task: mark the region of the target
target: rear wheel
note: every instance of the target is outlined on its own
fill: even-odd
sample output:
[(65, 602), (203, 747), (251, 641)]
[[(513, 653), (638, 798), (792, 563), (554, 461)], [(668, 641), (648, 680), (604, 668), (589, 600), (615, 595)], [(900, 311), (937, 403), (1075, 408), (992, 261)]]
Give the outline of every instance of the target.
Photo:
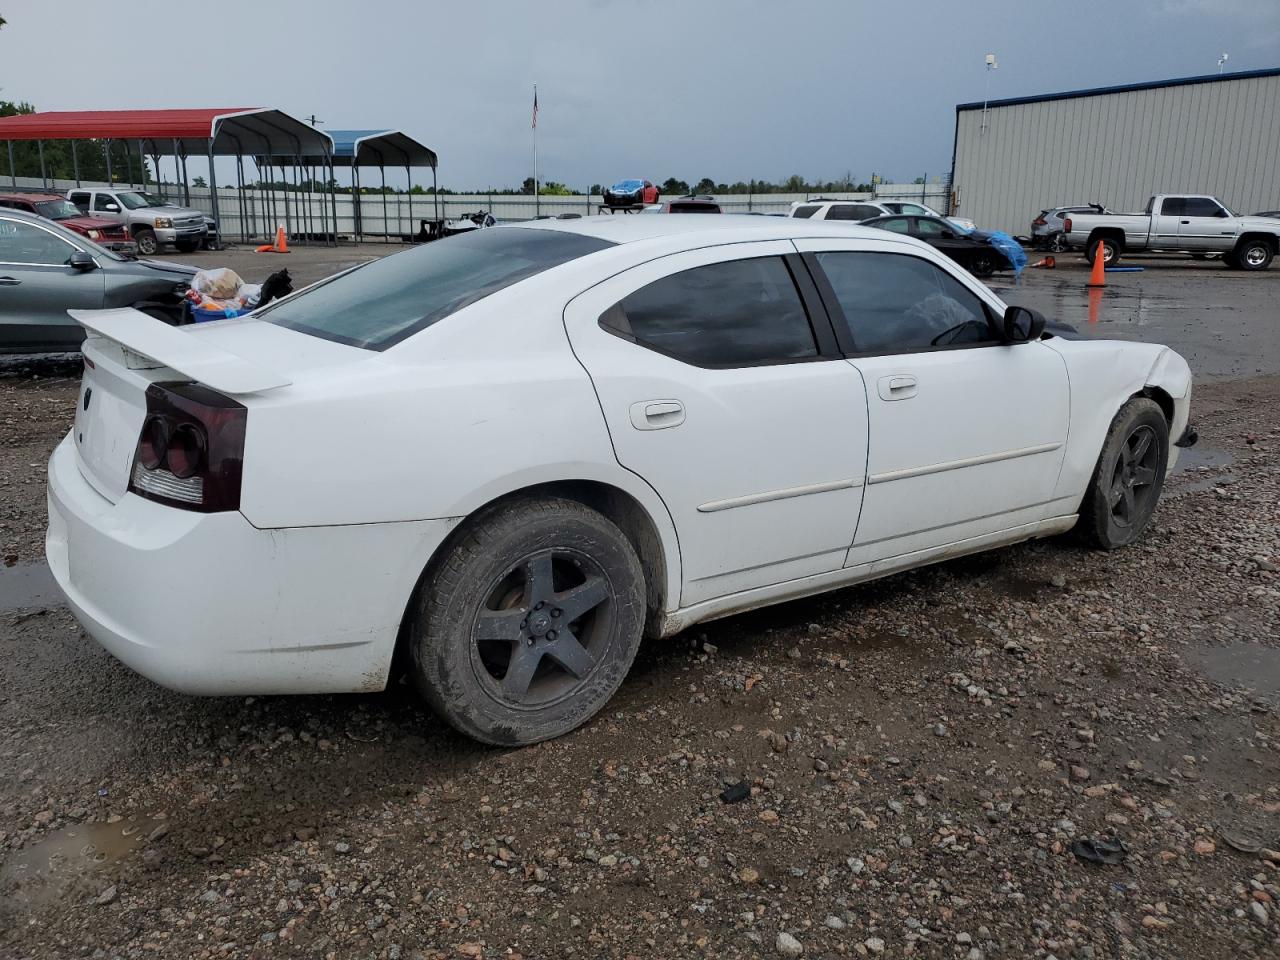
[(574, 501), (526, 499), (502, 504), (477, 518), (436, 564), (416, 596), (408, 625), (413, 677), (420, 691), (440, 717), (465, 734), (490, 744), (521, 745), (556, 737), (584, 723), (602, 707), (622, 683), (639, 646), (645, 615), (644, 577), (635, 550), (618, 528), (604, 516)]
[(158, 250), (159, 245), (156, 235), (152, 229), (148, 228), (141, 228), (135, 233), (134, 238), (138, 249), (138, 253), (145, 256), (153, 256)]
[(1056, 232), (1051, 237), (1047, 245), (1049, 252), (1058, 253), (1066, 252), (1068, 248), (1065, 232)]
[(1088, 263), (1092, 265), (1096, 257), (1097, 246), (1100, 241), (1103, 248), (1103, 259), (1104, 265), (1112, 265), (1120, 260), (1122, 253), (1121, 243), (1113, 238), (1101, 238), (1101, 240), (1092, 240), (1086, 245), (1085, 254)]
[(1245, 240), (1239, 244), (1234, 252), (1236, 262), (1240, 269), (1251, 271), (1266, 269), (1270, 264), (1274, 256), (1274, 251), (1270, 243), (1262, 238)]
[(1080, 511), (1081, 530), (1091, 542), (1102, 549), (1111, 550), (1134, 543), (1146, 528), (1160, 498), (1168, 460), (1168, 424), (1160, 407), (1149, 398), (1135, 398), (1126, 403), (1113, 420)]

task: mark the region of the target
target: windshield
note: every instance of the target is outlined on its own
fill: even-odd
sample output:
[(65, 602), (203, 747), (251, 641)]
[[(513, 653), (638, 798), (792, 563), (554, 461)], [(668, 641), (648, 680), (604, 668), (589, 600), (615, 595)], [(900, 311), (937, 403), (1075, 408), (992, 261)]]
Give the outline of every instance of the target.
[(434, 242), (369, 263), (264, 309), (259, 315), (263, 320), (329, 340), (373, 350), (384, 350), (436, 322), (496, 292), (556, 266), (615, 245), (608, 241), (557, 230), (516, 227), (480, 229)]
[(620, 181), (609, 188), (613, 191), (630, 191), (638, 189), (643, 186), (643, 181), (636, 179)]
[(149, 205), (146, 199), (142, 194), (128, 191), (117, 193), (116, 196), (120, 203), (127, 209), (139, 209)]
[(140, 192), (137, 194), (143, 198), (147, 206), (152, 207), (171, 206), (171, 203), (154, 194), (147, 192)]
[(52, 220), (61, 220), (81, 216), (81, 211), (68, 200), (37, 201), (34, 205), (38, 214)]

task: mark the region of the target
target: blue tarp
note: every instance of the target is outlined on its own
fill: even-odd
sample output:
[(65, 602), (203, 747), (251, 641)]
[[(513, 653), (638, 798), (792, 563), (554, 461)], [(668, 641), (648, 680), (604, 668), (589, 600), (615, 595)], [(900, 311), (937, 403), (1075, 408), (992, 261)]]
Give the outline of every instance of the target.
[(1018, 277), (1027, 264), (1028, 260), (1026, 253), (1022, 246), (1009, 234), (997, 231), (987, 232), (991, 245), (1001, 252), (1009, 261), (1015, 273), (1015, 277)]

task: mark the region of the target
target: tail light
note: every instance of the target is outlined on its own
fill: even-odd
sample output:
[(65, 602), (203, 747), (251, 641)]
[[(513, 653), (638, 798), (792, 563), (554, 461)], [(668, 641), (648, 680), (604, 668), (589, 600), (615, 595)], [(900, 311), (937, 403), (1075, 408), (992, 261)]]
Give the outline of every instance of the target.
[(1035, 220), (1031, 221), (1033, 226), (1044, 226), (1047, 222), (1043, 216), (1038, 216)]
[(146, 392), (147, 411), (137, 444), (128, 488), (133, 494), (175, 507), (201, 512), (239, 510), (247, 410), (243, 405), (202, 385), (191, 383), (152, 383)]
[(1069, 233), (1072, 229), (1072, 221), (1069, 217), (1064, 220), (1064, 231)]

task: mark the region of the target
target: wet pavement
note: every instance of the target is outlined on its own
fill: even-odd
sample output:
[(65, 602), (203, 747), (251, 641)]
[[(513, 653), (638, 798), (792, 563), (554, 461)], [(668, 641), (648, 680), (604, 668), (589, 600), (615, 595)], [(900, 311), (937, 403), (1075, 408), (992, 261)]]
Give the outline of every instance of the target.
[(1016, 285), (1011, 275), (998, 275), (989, 284), (1004, 301), (1037, 309), (1051, 319), (1069, 323), (1085, 336), (1164, 343), (1186, 357), (1198, 380), (1235, 378), (1280, 373), (1280, 267), (1257, 273), (1231, 271), (1215, 261), (1197, 262), (1186, 259), (1126, 258), (1123, 264), (1145, 266), (1142, 273), (1108, 274), (1105, 287), (1090, 302), (1087, 263), (1074, 253), (1057, 256), (1055, 269), (1026, 269)]

